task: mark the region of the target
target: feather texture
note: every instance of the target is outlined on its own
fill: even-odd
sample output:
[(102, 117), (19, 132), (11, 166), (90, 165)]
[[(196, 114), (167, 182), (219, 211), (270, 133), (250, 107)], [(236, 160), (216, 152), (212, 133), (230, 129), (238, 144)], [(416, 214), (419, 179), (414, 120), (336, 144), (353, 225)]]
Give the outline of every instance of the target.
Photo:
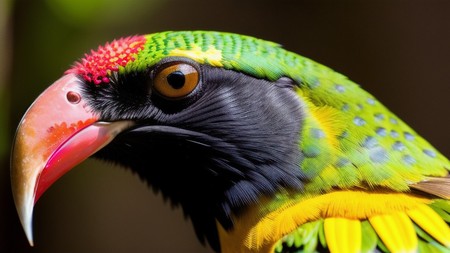
[[(304, 224), (285, 236), (275, 244), (274, 251), (278, 253), (285, 252), (302, 252), (306, 253), (321, 252), (390, 252), (394, 253), (415, 252), (427, 253), (432, 252), (437, 252), (442, 253), (449, 252), (448, 241), (450, 237), (448, 225), (435, 211), (425, 204), (421, 204), (416, 207), (406, 212), (397, 212), (381, 215), (376, 215), (366, 220), (360, 221), (343, 218), (326, 218)], [(320, 244), (317, 244), (312, 248), (307, 245), (312, 241), (320, 241), (320, 234), (325, 233), (326, 241)], [(450, 206), (448, 202), (440, 202), (441, 207), (447, 208)], [(317, 239), (311, 239), (311, 237), (317, 237)]]
[(429, 194), (449, 200), (450, 198), (450, 177), (446, 176), (448, 177), (428, 177), (422, 181), (416, 183), (409, 186), (412, 188)]
[[(195, 182), (195, 194), (187, 194), (192, 187), (183, 180), (177, 185), (184, 185), (181, 192), (166, 181), (152, 179), (169, 178), (173, 173), (147, 169), (146, 163), (127, 157), (127, 163), (176, 202), (180, 202), (193, 219), (199, 233), (218, 249), (215, 227), (216, 225), (222, 253), (255, 252), (314, 252), (318, 250), (329, 250), (333, 252), (368, 252), (375, 251), (408, 252), (449, 252), (450, 235), (448, 226), (450, 205), (449, 160), (375, 98), (345, 76), (310, 59), (284, 49), (276, 43), (237, 34), (200, 31), (181, 31), (150, 34), (137, 37), (142, 43), (124, 64), (107, 72), (108, 83), (134, 95), (133, 106), (140, 108), (124, 118), (143, 118), (157, 125), (167, 126), (189, 135), (176, 136), (170, 141), (202, 151), (190, 154), (193, 165), (204, 164), (196, 173), (177, 172)], [(172, 103), (146, 95), (136, 95), (136, 90), (148, 90), (148, 73), (173, 60), (193, 63), (203, 73), (200, 91), (182, 106), (168, 109), (163, 106)], [(110, 105), (116, 101), (108, 100), (97, 108), (105, 119), (120, 120), (124, 115), (119, 114), (129, 108), (121, 100), (116, 110)], [(204, 195), (204, 186), (214, 189), (218, 197), (212, 201), (202, 199), (201, 211), (190, 198)], [(90, 86), (97, 93), (92, 100), (100, 102), (102, 91), (95, 85)], [(182, 162), (171, 162), (172, 167), (181, 167)], [(160, 145), (164, 147), (169, 139), (162, 138)], [(139, 129), (156, 129), (152, 126)], [(131, 83), (138, 87), (126, 87)], [(141, 104), (150, 106), (143, 109)]]

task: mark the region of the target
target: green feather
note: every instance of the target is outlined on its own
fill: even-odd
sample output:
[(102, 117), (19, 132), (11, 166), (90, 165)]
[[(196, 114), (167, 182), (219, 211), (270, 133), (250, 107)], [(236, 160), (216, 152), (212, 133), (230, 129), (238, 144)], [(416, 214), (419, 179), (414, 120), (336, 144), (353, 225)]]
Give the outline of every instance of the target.
[[(147, 42), (144, 47), (138, 54), (135, 60), (120, 68), (121, 74), (145, 69), (170, 56), (187, 57), (200, 63), (237, 71), (259, 78), (274, 80), (284, 77), (290, 78), (298, 83), (298, 94), (305, 104), (305, 114), (312, 113), (318, 109), (329, 108), (337, 114), (336, 119), (341, 124), (339, 132), (329, 133), (322, 125), (323, 118), (314, 119), (309, 117), (305, 120), (302, 134), (301, 149), (305, 157), (300, 167), (312, 179), (306, 190), (313, 192), (324, 192), (334, 187), (349, 188), (363, 184), (386, 187), (399, 191), (409, 190), (409, 183), (421, 181), (427, 176), (444, 176), (450, 168), (449, 161), (420, 136), (373, 97), (345, 76), (307, 58), (283, 49), (280, 45), (251, 37), (228, 33), (200, 31), (165, 32), (146, 35)], [(308, 130), (321, 131), (330, 138), (337, 139), (337, 146), (331, 146), (327, 138), (318, 138)]]
[(361, 222), (362, 235), (361, 252), (364, 253), (369, 253), (373, 252), (377, 245), (378, 237), (374, 230), (370, 224), (366, 219), (365, 221)]
[(422, 252), (426, 253), (430, 252), (443, 253), (450, 253), (450, 249), (447, 248), (442, 245), (435, 240), (429, 235), (419, 227), (416, 225), (414, 225), (416, 232), (419, 237), (419, 251), (417, 252)]
[[(258, 78), (273, 81), (283, 77), (291, 78), (297, 85), (295, 91), (302, 106), (303, 115), (299, 146), (303, 158), (299, 167), (308, 178), (305, 191), (293, 193), (286, 190), (278, 192), (272, 200), (259, 209), (262, 215), (277, 209), (293, 199), (300, 201), (307, 195), (313, 196), (336, 189), (345, 189), (385, 187), (395, 191), (409, 191), (411, 184), (422, 181), (430, 176), (442, 177), (448, 174), (450, 162), (425, 140), (372, 96), (346, 77), (312, 60), (282, 48), (279, 44), (247, 36), (229, 33), (201, 31), (181, 31), (177, 32), (165, 32), (145, 35), (146, 43), (131, 61), (119, 67), (119, 75), (140, 71), (145, 71), (167, 57), (186, 57), (198, 63), (240, 72)], [(327, 248), (323, 218), (318, 220), (304, 223), (278, 241), (275, 246), (275, 252), (315, 252), (320, 248)], [(375, 250), (389, 251), (366, 219), (361, 222), (363, 236), (361, 248), (361, 252), (371, 252)], [(415, 230), (419, 238), (419, 248), (421, 252), (450, 252), (416, 225)], [(446, 221), (450, 221), (450, 202), (437, 200), (429, 205)]]
[(322, 245), (320, 232), (323, 237), (323, 220), (321, 219), (316, 221), (307, 223), (301, 226), (295, 230), (278, 241), (275, 247), (275, 252), (293, 252), (312, 253), (317, 252), (317, 247), (320, 240)]
[(450, 205), (449, 201), (443, 200), (437, 199), (439, 200), (436, 200), (432, 203), (429, 206), (437, 213), (438, 213), (441, 218), (447, 222), (450, 223)]

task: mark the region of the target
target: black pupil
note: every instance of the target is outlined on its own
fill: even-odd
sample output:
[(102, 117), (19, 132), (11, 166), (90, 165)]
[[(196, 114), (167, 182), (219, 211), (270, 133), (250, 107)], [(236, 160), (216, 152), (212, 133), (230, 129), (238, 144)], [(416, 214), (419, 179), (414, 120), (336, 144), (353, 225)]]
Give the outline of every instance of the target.
[(185, 83), (185, 75), (180, 71), (175, 71), (171, 73), (167, 76), (167, 79), (168, 83), (172, 88), (176, 89), (179, 89), (183, 87)]

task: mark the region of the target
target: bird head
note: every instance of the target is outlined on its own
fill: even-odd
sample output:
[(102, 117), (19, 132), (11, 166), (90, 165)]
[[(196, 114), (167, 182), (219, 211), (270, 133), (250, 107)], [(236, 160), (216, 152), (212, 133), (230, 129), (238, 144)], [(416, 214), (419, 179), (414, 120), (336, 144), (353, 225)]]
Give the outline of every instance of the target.
[[(288, 63), (279, 54), (290, 55), (274, 43), (234, 34), (195, 31), (197, 32), (167, 32), (121, 38), (92, 51), (77, 62), (35, 100), (23, 117), (16, 132), (12, 157), (11, 178), (14, 198), (20, 219), (30, 242), (32, 244), (32, 215), (34, 204), (55, 181), (84, 160), (91, 156), (119, 164), (134, 171), (157, 191), (182, 207), (187, 216), (191, 218), (199, 238), (217, 246), (216, 220), (225, 228), (233, 228), (233, 217), (263, 195), (272, 195), (281, 190), (302, 189), (305, 176), (298, 168), (302, 158), (299, 147), (303, 105), (295, 93), (300, 81), (286, 74), (283, 69)], [(269, 55), (274, 61), (266, 61)]]
[[(338, 189), (373, 189), (405, 192), (415, 188), (433, 194), (444, 195), (434, 187), (423, 187), (417, 182), (427, 182), (430, 176), (447, 176), (448, 160), (408, 126), (372, 96), (346, 77), (316, 62), (284, 49), (276, 43), (231, 33), (204, 31), (176, 31), (133, 36), (115, 40), (88, 53), (37, 98), (22, 118), (16, 133), (11, 161), (11, 177), (13, 194), (20, 220), (32, 245), (32, 214), (35, 203), (55, 181), (88, 157), (93, 157), (118, 164), (135, 172), (155, 190), (183, 209), (185, 215), (191, 219), (200, 241), (207, 242), (219, 252), (218, 224), (227, 231), (233, 230), (237, 218), (254, 205), (261, 205), (261, 212), (267, 212), (295, 194), (316, 195)], [(272, 201), (264, 207), (263, 197)]]

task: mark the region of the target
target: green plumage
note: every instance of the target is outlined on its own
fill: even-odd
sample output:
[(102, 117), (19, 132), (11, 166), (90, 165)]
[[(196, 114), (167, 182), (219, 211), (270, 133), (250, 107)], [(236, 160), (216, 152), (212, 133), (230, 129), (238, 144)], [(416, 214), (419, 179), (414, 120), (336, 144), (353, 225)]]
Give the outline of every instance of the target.
[[(275, 43), (237, 34), (200, 31), (182, 31), (133, 36), (116, 40), (89, 53), (41, 96), (25, 116), (18, 130), (18, 140), (14, 149), (20, 152), (13, 156), (13, 188), (21, 219), (31, 239), (31, 211), (35, 200), (63, 171), (46, 171), (66, 168), (62, 160), (67, 159), (70, 167), (77, 162), (64, 153), (71, 148), (81, 151), (82, 140), (96, 145), (80, 155), (79, 163), (90, 155), (128, 167), (174, 203), (181, 206), (186, 216), (190, 219), (201, 242), (207, 241), (215, 251), (224, 253), (313, 252), (325, 250), (337, 253), (384, 251), (399, 252), (448, 252), (450, 245), (450, 179), (448, 175), (450, 163), (446, 158), (372, 96), (346, 77), (316, 62), (284, 49)], [(57, 105), (53, 111), (55, 93), (56, 101), (78, 114), (83, 120), (66, 119)], [(43, 164), (39, 154), (28, 164), (28, 153), (45, 152), (43, 158), (51, 161), (37, 171), (34, 164)], [(49, 114), (50, 122), (34, 121), (41, 112)], [(70, 124), (72, 132), (56, 133), (60, 125), (65, 128)], [(38, 135), (33, 124), (40, 126)]]
[(358, 185), (381, 186), (402, 191), (409, 189), (408, 184), (422, 180), (427, 176), (444, 176), (450, 168), (450, 162), (421, 137), (374, 98), (346, 77), (328, 68), (309, 59), (285, 50), (278, 44), (246, 36), (227, 33), (196, 31), (192, 32), (166, 32), (147, 35), (147, 42), (135, 61), (120, 69), (122, 73), (141, 70), (153, 65), (168, 56), (185, 56), (202, 63), (233, 70), (273, 81), (283, 77), (292, 78), (299, 86), (298, 94), (305, 102), (307, 118), (303, 127), (301, 149), (305, 157), (301, 165), (302, 170), (313, 179), (306, 189), (312, 191), (325, 191), (333, 187), (349, 188)]

